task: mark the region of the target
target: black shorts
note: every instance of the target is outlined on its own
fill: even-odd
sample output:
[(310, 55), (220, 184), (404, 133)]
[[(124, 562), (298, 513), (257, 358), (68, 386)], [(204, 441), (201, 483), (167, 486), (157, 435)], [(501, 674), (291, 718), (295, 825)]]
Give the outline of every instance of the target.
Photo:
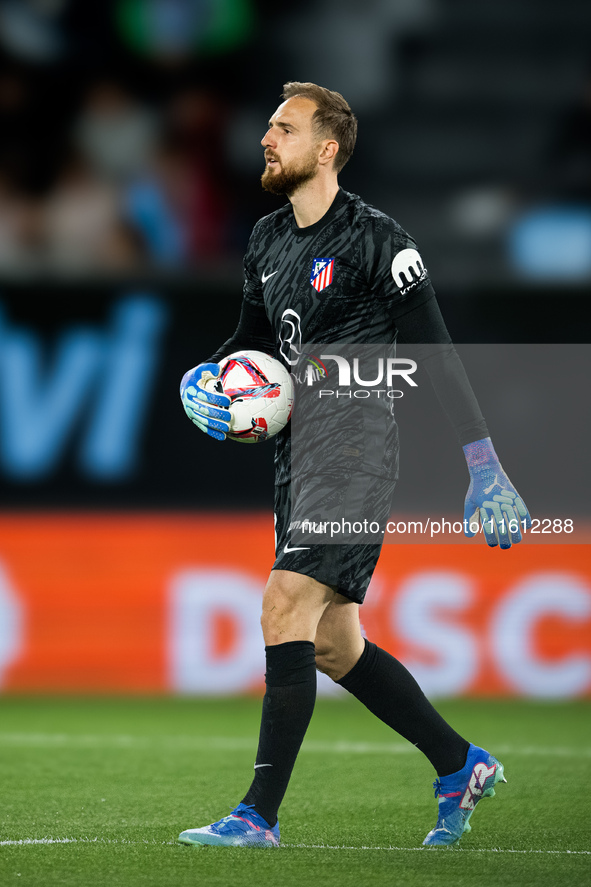
[[(362, 604), (381, 551), (382, 538), (377, 542), (347, 544), (339, 543), (322, 544), (302, 537), (293, 540), (292, 507), (292, 483), (283, 483), (275, 486), (275, 511), (276, 557), (272, 569), (288, 570), (312, 577), (321, 583), (335, 588), (338, 592), (356, 603)], [(395, 481), (372, 478), (372, 493), (367, 499), (372, 508), (371, 519), (377, 518), (384, 523), (388, 518)], [(315, 478), (308, 481), (299, 481), (300, 488), (304, 487), (303, 501), (323, 499), (324, 504), (331, 499), (337, 488), (339, 496), (347, 486), (341, 477), (334, 486), (329, 477), (322, 480)], [(376, 514), (376, 502), (380, 515)], [(367, 538), (376, 539), (375, 535)]]

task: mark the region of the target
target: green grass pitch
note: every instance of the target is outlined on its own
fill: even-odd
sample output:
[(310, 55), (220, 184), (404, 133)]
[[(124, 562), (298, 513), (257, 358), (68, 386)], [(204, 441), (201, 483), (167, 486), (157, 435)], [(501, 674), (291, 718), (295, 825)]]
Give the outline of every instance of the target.
[(206, 824), (227, 814), (249, 785), (257, 742), (260, 700), (124, 699), (50, 699), (4, 698), (0, 702), (0, 885), (81, 887), (172, 887), (220, 885), (356, 887), (389, 885), (432, 887), (444, 885), (571, 887), (591, 884), (591, 708), (588, 703), (535, 703), (524, 701), (447, 701), (438, 707), (460, 732), (497, 754), (505, 765), (509, 784), (498, 787), (496, 798), (480, 803), (459, 849), (421, 848), (421, 842), (437, 818), (430, 765), (421, 754), (369, 715), (354, 699), (320, 699), (281, 811), (282, 848), (276, 849), (192, 848), (175, 843), (180, 830)]

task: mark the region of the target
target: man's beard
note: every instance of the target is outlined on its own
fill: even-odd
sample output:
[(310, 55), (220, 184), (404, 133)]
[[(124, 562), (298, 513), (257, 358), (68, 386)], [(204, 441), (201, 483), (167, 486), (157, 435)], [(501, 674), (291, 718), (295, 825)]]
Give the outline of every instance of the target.
[(262, 188), (275, 195), (285, 195), (290, 196), (300, 187), (315, 177), (318, 170), (317, 153), (311, 154), (303, 160), (300, 166), (282, 167), (280, 171), (276, 173), (266, 166), (261, 178)]

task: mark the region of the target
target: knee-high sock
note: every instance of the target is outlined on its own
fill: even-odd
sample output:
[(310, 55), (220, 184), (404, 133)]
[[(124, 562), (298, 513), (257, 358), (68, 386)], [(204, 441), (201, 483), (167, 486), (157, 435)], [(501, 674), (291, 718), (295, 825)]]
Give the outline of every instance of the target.
[(315, 644), (309, 641), (296, 641), (266, 647), (266, 691), (263, 701), (261, 724), (255, 767), (255, 778), (242, 802), (254, 806), (257, 812), (272, 826), (276, 823), (278, 809), (284, 795), (302, 742), (313, 712), (316, 694)]
[(389, 726), (420, 749), (432, 763), (438, 775), (443, 776), (456, 772), (464, 766), (469, 746), (468, 742), (452, 729), (429, 702), (411, 674), (400, 662), (385, 651), (366, 640), (364, 652), (350, 672), (337, 682), (355, 696), (374, 714)]

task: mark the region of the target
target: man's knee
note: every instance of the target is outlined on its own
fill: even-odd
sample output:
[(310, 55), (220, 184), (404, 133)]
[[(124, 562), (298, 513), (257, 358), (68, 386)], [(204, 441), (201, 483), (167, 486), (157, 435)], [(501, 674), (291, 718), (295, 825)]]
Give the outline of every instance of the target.
[(269, 632), (282, 632), (290, 623), (297, 613), (299, 606), (298, 596), (294, 588), (287, 583), (275, 582), (265, 589), (261, 618), (261, 624), (265, 638)]
[(266, 645), (270, 645), (297, 640), (314, 640), (319, 620), (333, 594), (330, 588), (322, 585), (309, 577), (287, 571), (273, 571), (264, 592), (261, 624)]

